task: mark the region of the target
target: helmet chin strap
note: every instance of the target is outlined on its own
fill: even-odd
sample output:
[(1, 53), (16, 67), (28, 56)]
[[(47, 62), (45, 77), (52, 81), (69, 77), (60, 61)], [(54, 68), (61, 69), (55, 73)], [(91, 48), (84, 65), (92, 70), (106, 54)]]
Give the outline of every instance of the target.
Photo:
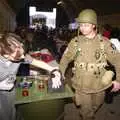
[(78, 28), (77, 35), (79, 39), (80, 29), (81, 28)]

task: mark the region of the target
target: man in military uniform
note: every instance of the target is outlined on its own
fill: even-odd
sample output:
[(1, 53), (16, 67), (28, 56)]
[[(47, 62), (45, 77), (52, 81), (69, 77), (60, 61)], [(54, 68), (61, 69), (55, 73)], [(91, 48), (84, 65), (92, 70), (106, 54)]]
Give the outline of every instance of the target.
[(67, 67), (70, 62), (74, 60), (74, 67), (73, 72), (74, 74), (72, 78), (72, 86), (75, 90), (75, 99), (76, 105), (81, 106), (79, 107), (80, 111), (80, 115), (82, 118), (82, 120), (93, 120), (95, 116), (95, 113), (102, 104), (104, 102), (104, 98), (105, 90), (111, 86), (112, 85), (114, 86), (113, 87), (112, 91), (115, 92), (119, 90), (120, 89), (120, 85), (119, 81), (115, 80), (116, 81), (112, 81), (113, 75), (114, 77), (114, 72), (109, 69), (105, 69), (109, 66), (107, 61), (108, 61), (113, 64), (117, 68), (118, 66), (115, 61), (116, 59), (117, 61), (116, 57), (120, 57), (120, 56), (111, 46), (110, 42), (108, 40), (104, 40), (108, 38), (106, 38), (97, 33), (97, 16), (95, 11), (91, 9), (86, 9), (82, 11), (81, 11), (77, 19), (76, 19), (79, 23), (79, 30), (82, 34), (83, 35), (79, 35), (71, 40), (62, 57), (60, 63), (60, 69), (64, 76)]

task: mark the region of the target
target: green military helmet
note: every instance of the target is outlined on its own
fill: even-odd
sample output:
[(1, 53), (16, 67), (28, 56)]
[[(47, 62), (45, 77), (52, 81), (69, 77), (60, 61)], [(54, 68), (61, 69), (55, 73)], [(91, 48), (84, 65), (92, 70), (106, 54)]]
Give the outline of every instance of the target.
[(76, 21), (80, 23), (90, 23), (96, 25), (97, 25), (97, 15), (95, 11), (91, 9), (84, 9), (86, 10), (82, 10), (79, 14), (77, 19), (76, 17)]

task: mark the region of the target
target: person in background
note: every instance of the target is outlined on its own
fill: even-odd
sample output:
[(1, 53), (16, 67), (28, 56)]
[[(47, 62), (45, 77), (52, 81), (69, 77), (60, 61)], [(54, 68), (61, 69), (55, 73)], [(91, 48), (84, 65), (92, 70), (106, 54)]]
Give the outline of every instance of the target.
[(108, 38), (109, 39), (111, 35), (112, 28), (109, 24), (105, 24), (103, 27), (103, 36)]
[[(15, 84), (17, 71), (21, 63), (21, 59), (24, 59), (24, 62), (26, 62), (36, 67), (44, 69), (50, 72), (51, 72), (56, 69), (58, 69), (58, 67), (53, 67), (44, 62), (33, 58), (29, 55), (28, 54), (24, 55), (24, 51), (23, 46), (19, 41), (21, 41), (17, 39), (21, 38), (12, 33), (4, 33), (6, 34), (1, 34), (0, 39), (0, 120), (15, 120), (15, 105), (14, 107), (15, 99)], [(53, 87), (59, 87), (60, 83), (60, 80), (56, 79), (53, 83)]]
[(32, 30), (28, 30), (26, 33), (26, 35), (24, 39), (24, 47), (25, 53), (28, 53), (32, 51), (33, 49), (32, 42), (33, 44), (33, 38), (34, 34)]
[(80, 31), (82, 35), (79, 35), (72, 39), (68, 45), (60, 61), (60, 69), (62, 72), (64, 77), (68, 64), (72, 61), (74, 61), (73, 76), (71, 82), (72, 80), (72, 86), (75, 91), (75, 103), (79, 110), (80, 114), (81, 120), (94, 120), (95, 116), (95, 114), (100, 107), (104, 102), (104, 100), (105, 90), (110, 87), (113, 86), (112, 91), (113, 92), (120, 90), (120, 81), (118, 77), (113, 82), (112, 80), (114, 73), (111, 69), (107, 69), (108, 65), (109, 67), (108, 60), (111, 64), (115, 65), (115, 68), (119, 68), (118, 67), (120, 63), (118, 63), (117, 59), (120, 59), (120, 54), (111, 47), (111, 44), (109, 40), (104, 40), (108, 38), (106, 38), (101, 35), (97, 33), (97, 15), (95, 11), (91, 9), (86, 9), (82, 11), (81, 11), (76, 20), (78, 21), (79, 25), (79, 31)]
[(35, 31), (34, 33), (32, 45), (33, 47), (33, 51), (37, 51), (41, 49), (47, 47), (45, 46), (49, 46), (47, 42), (48, 42), (48, 32), (47, 27), (43, 27), (43, 25), (41, 29), (40, 28)]
[(110, 41), (112, 43), (112, 47), (115, 49), (117, 49), (120, 53), (120, 29), (118, 28), (113, 28), (111, 32)]

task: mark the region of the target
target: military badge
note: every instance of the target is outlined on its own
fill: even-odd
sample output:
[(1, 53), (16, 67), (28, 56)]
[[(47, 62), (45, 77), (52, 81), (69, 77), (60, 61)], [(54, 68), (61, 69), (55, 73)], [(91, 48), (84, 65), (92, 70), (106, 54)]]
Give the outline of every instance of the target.
[(98, 50), (96, 50), (95, 55), (96, 60), (98, 60), (100, 57), (100, 51)]

